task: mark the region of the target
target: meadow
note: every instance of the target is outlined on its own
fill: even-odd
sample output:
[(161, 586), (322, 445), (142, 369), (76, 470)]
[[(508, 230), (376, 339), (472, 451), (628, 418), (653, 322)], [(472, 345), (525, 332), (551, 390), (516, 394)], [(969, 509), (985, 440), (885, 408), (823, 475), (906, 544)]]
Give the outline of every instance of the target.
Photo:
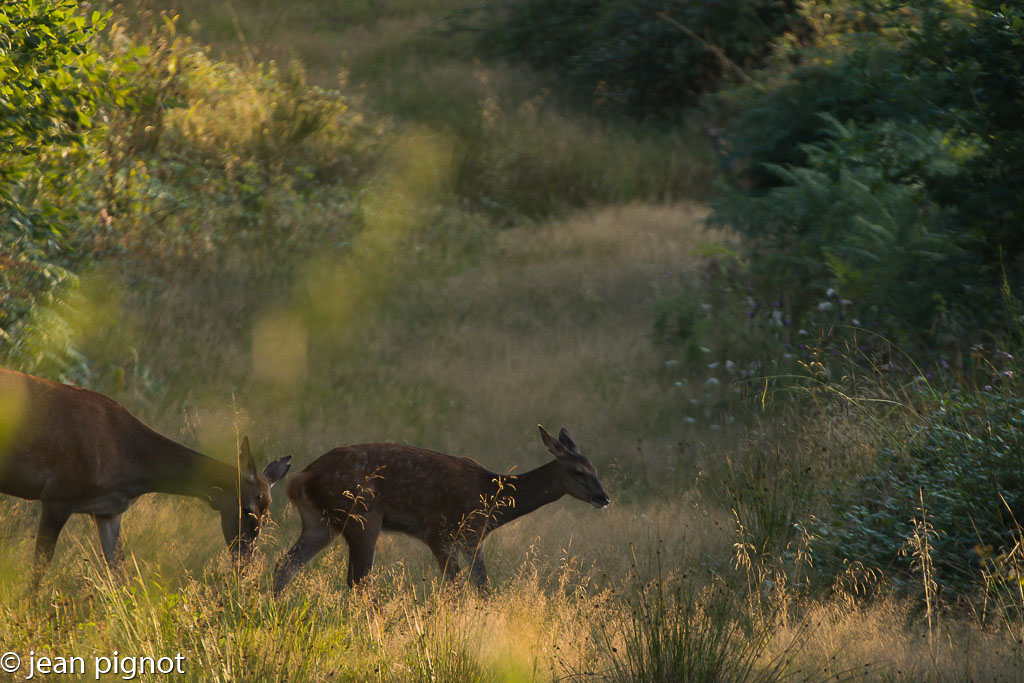
[[(0, 651), (51, 656), (183, 656), (185, 681), (335, 681), (1020, 680), (1024, 675), (1024, 600), (1012, 550), (977, 570), (978, 590), (964, 597), (936, 587), (928, 516), (934, 491), (924, 491), (905, 554), (911, 587), (890, 588), (881, 569), (851, 562), (838, 571), (820, 571), (816, 548), (844, 483), (871, 472), (888, 450), (914, 442), (946, 386), (858, 359), (857, 341), (819, 331), (787, 330), (769, 313), (753, 314), (742, 235), (707, 222), (720, 159), (697, 114), (669, 128), (609, 117), (572, 105), (545, 74), (480, 51), (474, 21), (486, 8), (461, 0), (250, 3), (134, 0), (113, 5), (105, 48), (137, 62), (133, 77), (154, 106), (109, 121), (112, 136), (84, 144), (102, 163), (84, 171), (105, 192), (84, 239), (94, 256), (76, 265), (74, 281), (29, 314), (4, 365), (73, 381), (110, 395), (155, 429), (205, 453), (230, 461), (245, 434), (263, 461), (293, 454), (293, 472), (335, 446), (388, 440), (475, 458), (497, 472), (523, 472), (548, 461), (535, 426), (567, 427), (596, 468), (614, 503), (602, 511), (566, 497), (495, 532), (485, 545), (492, 591), (480, 596), (466, 580), (444, 585), (427, 547), (400, 536), (382, 536), (369, 585), (351, 591), (345, 584), (346, 547), (337, 542), (303, 570), (279, 598), (269, 593), (272, 566), (298, 535), (299, 521), (279, 486), (252, 566), (238, 571), (225, 550), (215, 514), (199, 501), (156, 495), (142, 497), (125, 515), (126, 576), (106, 571), (91, 520), (74, 518), (61, 537), (56, 559), (37, 593), (28, 588), (38, 503), (0, 497)], [(1009, 396), (1016, 385), (963, 376), (963, 387), (990, 381)], [(974, 359), (979, 377), (1008, 371)]]

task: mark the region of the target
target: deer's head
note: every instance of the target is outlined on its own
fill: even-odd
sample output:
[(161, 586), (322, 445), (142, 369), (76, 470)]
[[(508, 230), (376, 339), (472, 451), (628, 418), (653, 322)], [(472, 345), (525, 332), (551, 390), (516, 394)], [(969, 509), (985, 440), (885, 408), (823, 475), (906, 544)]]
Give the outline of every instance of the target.
[(217, 507), (221, 515), (221, 525), (226, 543), (236, 558), (244, 560), (250, 558), (262, 526), (269, 518), (269, 509), (271, 501), (271, 487), (285, 476), (290, 466), (291, 455), (269, 463), (260, 475), (257, 469), (249, 447), (248, 437), (244, 437), (240, 448), (239, 459), (240, 465), (237, 495), (225, 495)]
[(597, 470), (586, 457), (582, 455), (564, 427), (559, 432), (557, 440), (550, 435), (542, 426), (538, 425), (543, 443), (555, 457), (559, 467), (560, 476), (559, 480), (565, 493), (600, 508), (608, 506), (611, 501), (597, 477)]

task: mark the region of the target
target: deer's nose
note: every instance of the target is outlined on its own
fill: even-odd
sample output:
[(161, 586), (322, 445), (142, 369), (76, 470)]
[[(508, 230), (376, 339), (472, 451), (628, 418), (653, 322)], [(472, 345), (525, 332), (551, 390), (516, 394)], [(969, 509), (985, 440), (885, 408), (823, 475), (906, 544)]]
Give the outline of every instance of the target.
[(611, 500), (607, 495), (602, 493), (594, 496), (591, 501), (594, 506), (600, 508), (606, 507), (610, 504)]

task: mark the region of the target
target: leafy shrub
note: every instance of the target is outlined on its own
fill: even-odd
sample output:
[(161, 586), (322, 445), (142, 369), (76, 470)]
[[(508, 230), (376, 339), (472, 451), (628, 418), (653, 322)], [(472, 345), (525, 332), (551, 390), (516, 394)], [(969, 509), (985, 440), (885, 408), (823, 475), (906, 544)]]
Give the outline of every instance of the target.
[(808, 160), (802, 165), (764, 166), (783, 183), (758, 194), (734, 193), (718, 205), (717, 219), (726, 221), (749, 236), (748, 246), (757, 254), (750, 267), (762, 291), (786, 292), (789, 311), (797, 321), (805, 321), (822, 294), (832, 287), (854, 303), (850, 318), (883, 325), (883, 329), (904, 339), (928, 332), (938, 315), (963, 297), (965, 286), (984, 284), (977, 276), (978, 257), (971, 253), (971, 241), (953, 230), (942, 210), (926, 192), (927, 183), (938, 183), (957, 172), (956, 149), (951, 149), (947, 135), (913, 121), (901, 124), (889, 121), (863, 126), (829, 120), (831, 138), (821, 145), (805, 145), (802, 149)]
[[(73, 319), (76, 274), (103, 257), (126, 252), (153, 265), (151, 276), (178, 268), (183, 258), (229, 259), (255, 248), (273, 249), (277, 255), (342, 242), (353, 230), (357, 183), (375, 161), (374, 149), (381, 137), (340, 92), (308, 86), (300, 66), (282, 70), (272, 64), (248, 69), (210, 59), (202, 49), (177, 34), (174, 17), (165, 16), (163, 24), (147, 36), (130, 36), (120, 22), (101, 30), (101, 17), (88, 24), (71, 12), (72, 2), (46, 5), (32, 1), (10, 6), (25, 11), (20, 24), (38, 23), (67, 53), (70, 67), (81, 51), (80, 81), (77, 98), (64, 75), (58, 79), (72, 108), (32, 112), (26, 100), (9, 105), (26, 120), (7, 136), (38, 137), (34, 164), (23, 163), (15, 149), (0, 149), (0, 168), (17, 167), (19, 173), (0, 178), (0, 210), (4, 223), (0, 236), (0, 354), (8, 364), (54, 376), (86, 375)], [(29, 74), (31, 63), (44, 75), (23, 85), (21, 97), (46, 102), (46, 73), (59, 69), (44, 53), (17, 66)], [(56, 33), (59, 21), (70, 27), (62, 38)]]
[[(915, 435), (902, 448), (883, 451), (873, 472), (841, 487), (836, 493), (832, 518), (816, 527), (815, 565), (834, 575), (842, 574), (845, 562), (861, 562), (868, 567), (883, 568), (898, 586), (913, 587), (918, 579), (912, 572), (912, 558), (902, 550), (915, 531), (914, 519), (927, 521), (938, 534), (930, 541), (937, 582), (948, 590), (966, 590), (982, 580), (975, 548), (980, 546), (1013, 547), (1018, 520), (1024, 520), (1024, 400), (1008, 393), (982, 392), (953, 392), (938, 404)], [(924, 512), (919, 509), (923, 498)]]
[(8, 205), (14, 202), (11, 183), (26, 174), (39, 153), (48, 146), (79, 142), (89, 128), (100, 94), (97, 83), (97, 59), (89, 53), (90, 40), (103, 25), (103, 17), (94, 12), (91, 23), (73, 13), (76, 3), (70, 0), (47, 2), (40, 0), (17, 0), (0, 6), (0, 113), (0, 153), (6, 161), (0, 168), (0, 198)]
[(70, 161), (93, 128), (94, 118), (103, 103), (122, 94), (120, 82), (111, 78), (107, 66), (93, 51), (95, 36), (104, 27), (105, 17), (94, 11), (89, 21), (75, 14), (76, 2), (70, 1), (17, 0), (0, 5), (0, 350), (10, 345), (20, 323), (40, 298), (50, 300), (58, 296), (59, 287), (73, 278), (67, 269), (79, 259), (82, 252), (74, 238), (80, 226), (74, 204), (78, 197), (71, 175)]
[(487, 42), (506, 54), (522, 58), (535, 67), (556, 71), (596, 105), (642, 117), (677, 118), (683, 107), (693, 105), (702, 93), (711, 92), (743, 70), (758, 66), (769, 56), (773, 40), (800, 23), (795, 0), (759, 0), (692, 2), (680, 0), (568, 0), (556, 4), (539, 0), (521, 0), (509, 3), (501, 20), (487, 32)]
[(802, 322), (812, 298), (833, 287), (860, 306), (861, 317), (888, 322), (885, 332), (926, 345), (941, 331), (953, 342), (979, 334), (999, 334), (1008, 321), (996, 307), (977, 306), (977, 299), (997, 300), (1005, 278), (1014, 292), (1024, 276), (1024, 242), (1018, 226), (1024, 211), (1024, 196), (1016, 189), (1024, 185), (1024, 91), (1018, 86), (1024, 76), (1024, 43), (1013, 27), (1013, 19), (988, 0), (956, 5), (928, 0), (896, 4), (882, 11), (870, 1), (860, 3), (883, 25), (834, 47), (805, 52), (806, 63), (764, 89), (746, 88), (729, 94), (737, 113), (722, 140), (730, 188), (717, 199), (714, 220), (730, 223), (750, 238), (752, 257), (768, 296), (786, 298), (796, 322)]
[(161, 255), (208, 252), (227, 243), (250, 249), (253, 241), (291, 242), (298, 236), (279, 226), (312, 197), (339, 186), (354, 186), (374, 158), (370, 149), (379, 138), (341, 92), (308, 85), (301, 64), (279, 69), (274, 63), (246, 68), (209, 58), (205, 50), (177, 32), (176, 17), (166, 15), (162, 24), (143, 37), (129, 34), (122, 24), (115, 25), (99, 47), (108, 58), (123, 63), (132, 98), (125, 105), (105, 109), (104, 139), (91, 150), (98, 161), (80, 182), (99, 194), (95, 200), (122, 244), (132, 251)]

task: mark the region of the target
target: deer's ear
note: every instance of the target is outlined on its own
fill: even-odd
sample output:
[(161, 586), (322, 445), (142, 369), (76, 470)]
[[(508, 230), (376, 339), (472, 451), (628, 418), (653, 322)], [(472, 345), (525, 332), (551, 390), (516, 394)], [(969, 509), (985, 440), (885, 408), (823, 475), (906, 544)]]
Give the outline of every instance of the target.
[(542, 441), (547, 449), (557, 458), (562, 458), (569, 455), (566, 448), (563, 444), (556, 440), (544, 429), (542, 425), (538, 425)]
[(292, 456), (285, 457), (268, 464), (263, 471), (263, 476), (268, 480), (268, 485), (272, 486), (283, 478), (287, 473), (290, 467)]
[(250, 449), (248, 437), (243, 437), (240, 447), (239, 459), (243, 466), (251, 475), (255, 476), (257, 472), (256, 465)]
[(558, 441), (570, 451), (574, 453), (578, 453), (578, 449), (576, 445), (573, 441), (565, 427), (563, 426), (560, 430), (558, 437)]

